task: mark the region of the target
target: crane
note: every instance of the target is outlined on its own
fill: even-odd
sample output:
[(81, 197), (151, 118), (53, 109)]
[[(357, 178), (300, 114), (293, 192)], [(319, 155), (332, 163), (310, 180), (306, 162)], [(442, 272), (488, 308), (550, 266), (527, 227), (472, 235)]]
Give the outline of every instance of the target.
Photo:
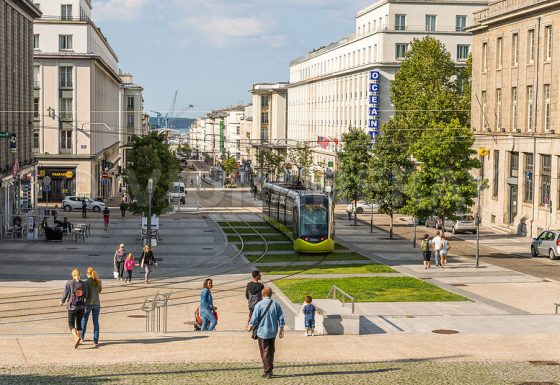
[(161, 121), (162, 113), (158, 112), (159, 111), (150, 110), (150, 112), (152, 112), (156, 114), (157, 120), (157, 124), (158, 128), (161, 128)]
[(174, 95), (168, 115), (166, 115), (166, 127), (164, 128), (172, 128), (171, 125), (171, 119), (173, 119), (175, 112), (177, 97), (179, 90), (176, 90)]

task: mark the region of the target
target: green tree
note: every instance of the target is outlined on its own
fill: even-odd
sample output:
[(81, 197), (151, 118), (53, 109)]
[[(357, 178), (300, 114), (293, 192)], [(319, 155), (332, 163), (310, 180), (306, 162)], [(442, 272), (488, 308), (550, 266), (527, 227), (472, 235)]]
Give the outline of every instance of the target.
[(171, 183), (178, 180), (179, 170), (178, 162), (175, 156), (165, 143), (166, 139), (164, 135), (153, 132), (144, 136), (137, 136), (133, 138), (133, 146), (128, 155), (128, 163), (126, 171), (126, 179), (128, 187), (128, 193), (133, 201), (128, 208), (135, 213), (147, 213), (148, 209), (148, 198), (146, 190), (147, 189), (148, 179), (152, 178), (154, 184), (152, 200), (152, 212), (158, 216), (169, 208), (169, 204), (166, 198), (166, 194), (170, 187)]
[(289, 158), (293, 163), (296, 167), (298, 171), (298, 177), (297, 181), (299, 185), (300, 183), (302, 174), (304, 176), (308, 175), (309, 170), (313, 163), (311, 149), (306, 141), (302, 144), (298, 144), (297, 148), (293, 149), (290, 153)]
[(419, 163), (419, 167), (411, 175), (405, 187), (405, 193), (409, 198), (402, 212), (417, 217), (429, 215), (436, 215), (444, 222), (444, 217), (455, 218), (456, 213), (467, 212), (474, 203), (473, 199), (477, 193), (477, 182), (470, 171), (480, 167), (480, 161), (473, 156), (477, 153), (471, 148), (475, 139), (472, 131), (466, 128), (460, 128), (458, 119), (446, 124), (440, 124), (433, 128), (429, 128), (424, 131), (419, 141), (412, 146), (411, 151), (414, 157)]
[(367, 179), (366, 195), (371, 202), (378, 204), (380, 213), (389, 215), (390, 219), (390, 239), (393, 239), (393, 222), (394, 214), (404, 207), (406, 200), (404, 189), (410, 175), (414, 169), (414, 164), (411, 160), (406, 150), (403, 146), (406, 146), (406, 131), (401, 130), (397, 122), (390, 119), (383, 127), (383, 134), (377, 137), (373, 149), (373, 153), (369, 163)]
[(285, 157), (269, 149), (264, 149), (259, 152), (258, 157), (258, 161), (262, 174), (270, 180), (276, 180), (284, 166)]
[(222, 162), (222, 168), (224, 172), (226, 180), (229, 179), (234, 169), (237, 168), (237, 162), (234, 157), (230, 157), (228, 158)]
[[(338, 154), (339, 162), (338, 172), (336, 178), (336, 190), (341, 198), (351, 201), (355, 209), (358, 199), (362, 197), (366, 183), (367, 166), (371, 153), (370, 149), (371, 139), (367, 133), (360, 129), (354, 128), (350, 128), (350, 130), (342, 135), (343, 150)], [(355, 215), (354, 220), (355, 225), (357, 220)]]

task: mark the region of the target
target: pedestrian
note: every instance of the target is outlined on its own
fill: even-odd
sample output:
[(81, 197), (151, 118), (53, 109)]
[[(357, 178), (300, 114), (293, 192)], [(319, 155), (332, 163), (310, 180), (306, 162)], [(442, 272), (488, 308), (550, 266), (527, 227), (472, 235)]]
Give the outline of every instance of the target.
[(273, 368), (275, 349), (275, 341), (277, 333), (279, 338), (283, 338), (284, 334), (284, 328), (285, 322), (281, 306), (276, 302), (271, 299), (272, 293), (272, 288), (265, 287), (262, 292), (263, 299), (255, 306), (250, 323), (247, 328), (250, 331), (256, 328), (256, 336), (257, 338), (264, 371), (263, 377), (269, 379), (273, 376)]
[(315, 315), (316, 309), (314, 305), (312, 305), (312, 297), (308, 295), (305, 298), (305, 304), (306, 304), (303, 308), (302, 312), (304, 313), (304, 320), (305, 324), (304, 325), (306, 330), (305, 332), (305, 336), (314, 336), (315, 320)]
[(257, 198), (258, 189), (255, 183), (254, 185), (253, 183), (252, 190), (254, 200), (258, 199)]
[(254, 270), (252, 273), (252, 280), (247, 284), (246, 291), (246, 298), (248, 302), (249, 314), (249, 319), (250, 321), (255, 306), (258, 302), (262, 300), (262, 290), (264, 289), (264, 285), (258, 281), (262, 280), (261, 279), (261, 274), (259, 270)]
[(429, 234), (425, 234), (423, 240), (421, 244), (421, 251), (422, 249), (424, 268), (428, 270), (431, 266), (431, 254)]
[(118, 249), (115, 251), (114, 258), (114, 268), (117, 273), (118, 273), (115, 278), (119, 280), (122, 280), (124, 275), (124, 264), (126, 257), (125, 245), (124, 244), (120, 244)]
[(348, 220), (351, 220), (352, 219), (353, 205), (351, 204), (349, 204), (346, 209), (347, 214), (348, 216)]
[(94, 347), (98, 347), (99, 341), (99, 325), (100, 303), (100, 294), (102, 290), (102, 283), (97, 273), (93, 267), (89, 267), (87, 270), (87, 277), (86, 283), (87, 287), (86, 306), (81, 323), (81, 341), (85, 341), (85, 335), (90, 313), (92, 314), (93, 325), (94, 329), (93, 338)]
[(217, 310), (213, 303), (213, 297), (211, 291), (213, 287), (213, 283), (212, 279), (207, 278), (209, 279), (205, 279), (200, 297), (201, 299), (199, 308), (199, 312), (202, 322), (201, 331), (212, 331), (216, 328), (217, 320), (213, 313), (213, 311)]
[(441, 240), (441, 249), (440, 253), (441, 259), (441, 267), (444, 268), (447, 264), (447, 260), (448, 252), (450, 248), (449, 243), (446, 237), (442, 233)]
[(106, 232), (108, 229), (110, 217), (110, 211), (108, 207), (106, 205), (103, 211), (104, 229)]
[(132, 253), (128, 253), (127, 257), (124, 264), (124, 269), (126, 270), (127, 276), (125, 279), (125, 283), (131, 283), (132, 275), (132, 271), (135, 264), (134, 263), (134, 257)]
[(75, 340), (73, 346), (77, 349), (81, 341), (81, 336), (80, 334), (83, 315), (86, 307), (87, 285), (80, 278), (81, 273), (79, 269), (75, 268), (72, 271), (72, 279), (66, 282), (65, 288), (61, 300), (61, 307), (66, 303), (68, 314), (68, 326)]
[(86, 198), (82, 198), (82, 218), (87, 218), (87, 203), (85, 199)]
[(437, 230), (436, 235), (432, 240), (431, 243), (431, 248), (434, 258), (436, 266), (440, 266), (440, 259), (441, 245), (441, 241), (440, 232), (438, 231)]
[(127, 206), (127, 205), (123, 199), (120, 204), (120, 209), (122, 218), (124, 218), (126, 214)]
[(58, 209), (58, 205), (55, 205), (54, 208), (51, 213), (53, 217), (53, 221), (56, 222), (57, 220)]
[(140, 264), (141, 268), (145, 270), (145, 283), (148, 284), (149, 282), (149, 276), (151, 272), (154, 265), (157, 266), (157, 264), (150, 246), (147, 243), (144, 247), (143, 252), (140, 258)]

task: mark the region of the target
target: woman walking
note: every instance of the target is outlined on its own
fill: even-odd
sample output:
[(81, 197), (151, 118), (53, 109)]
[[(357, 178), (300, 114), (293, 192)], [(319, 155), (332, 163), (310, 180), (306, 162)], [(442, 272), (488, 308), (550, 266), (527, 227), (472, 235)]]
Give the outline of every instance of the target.
[(126, 255), (125, 246), (124, 244), (120, 244), (119, 248), (115, 251), (114, 258), (114, 267), (118, 274), (116, 278), (120, 280), (122, 280), (124, 276), (124, 263), (126, 259)]
[(157, 264), (150, 246), (146, 244), (144, 247), (143, 252), (140, 258), (140, 264), (141, 268), (145, 270), (145, 283), (148, 284), (149, 282), (149, 276), (151, 272), (154, 265), (157, 266)]
[(76, 268), (72, 270), (72, 279), (67, 282), (61, 299), (61, 307), (66, 303), (68, 312), (68, 322), (69, 328), (75, 340), (74, 347), (77, 349), (81, 341), (81, 337), (80, 334), (83, 315), (86, 307), (87, 285), (80, 278), (81, 273), (79, 269)]
[(90, 313), (92, 314), (93, 324), (94, 328), (93, 339), (94, 347), (98, 347), (99, 341), (99, 325), (100, 303), (100, 299), (99, 295), (102, 290), (102, 283), (93, 267), (89, 267), (87, 270), (87, 277), (86, 284), (87, 288), (86, 305), (85, 311), (82, 318), (81, 325), (81, 340), (85, 341), (85, 335)]
[(441, 258), (441, 267), (443, 268), (447, 265), (447, 260), (448, 252), (450, 248), (449, 243), (447, 239), (443, 234), (441, 237), (441, 252), (440, 250)]
[(212, 312), (217, 309), (213, 304), (213, 299), (211, 291), (213, 287), (213, 283), (212, 279), (205, 279), (203, 286), (203, 289), (201, 293), (201, 301), (199, 309), (200, 316), (202, 319), (202, 324), (201, 331), (206, 331), (204, 330), (212, 331), (215, 329), (217, 322), (216, 318)]

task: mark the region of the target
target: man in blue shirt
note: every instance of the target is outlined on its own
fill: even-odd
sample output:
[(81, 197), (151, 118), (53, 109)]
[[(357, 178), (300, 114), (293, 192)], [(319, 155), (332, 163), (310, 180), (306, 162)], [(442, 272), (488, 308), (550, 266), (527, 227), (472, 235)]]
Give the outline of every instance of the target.
[(273, 373), (273, 365), (275, 349), (275, 341), (277, 333), (279, 338), (283, 338), (285, 321), (281, 307), (279, 304), (271, 299), (272, 289), (267, 287), (262, 290), (262, 295), (263, 299), (256, 304), (248, 326), (250, 332), (253, 328), (257, 328), (257, 332), (259, 348), (263, 365), (264, 372), (263, 377), (268, 379), (272, 377)]

